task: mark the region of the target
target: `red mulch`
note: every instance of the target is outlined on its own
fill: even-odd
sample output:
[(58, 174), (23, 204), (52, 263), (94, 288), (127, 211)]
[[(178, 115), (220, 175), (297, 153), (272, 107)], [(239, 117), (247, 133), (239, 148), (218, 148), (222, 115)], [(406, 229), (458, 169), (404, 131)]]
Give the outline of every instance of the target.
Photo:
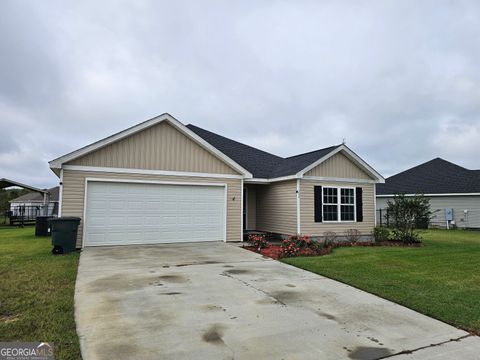
[[(355, 243), (345, 242), (340, 242), (321, 249), (319, 254), (316, 255), (319, 256), (330, 254), (334, 248), (341, 247), (368, 247), (373, 246), (400, 247), (417, 247), (422, 246), (422, 243), (405, 244), (401, 242), (397, 241), (384, 241), (382, 242), (359, 242)], [(277, 260), (281, 258), (281, 245), (269, 245), (268, 247), (262, 249), (258, 252), (256, 248), (252, 246), (244, 246), (243, 248), (253, 252), (255, 252), (274, 259)], [(299, 253), (298, 256), (316, 256), (308, 252), (304, 254)]]
[[(270, 245), (269, 247), (262, 249), (261, 248), (260, 254), (274, 259), (277, 260), (280, 258), (281, 248), (279, 245)], [(258, 253), (257, 249), (252, 246), (246, 246), (243, 248)]]

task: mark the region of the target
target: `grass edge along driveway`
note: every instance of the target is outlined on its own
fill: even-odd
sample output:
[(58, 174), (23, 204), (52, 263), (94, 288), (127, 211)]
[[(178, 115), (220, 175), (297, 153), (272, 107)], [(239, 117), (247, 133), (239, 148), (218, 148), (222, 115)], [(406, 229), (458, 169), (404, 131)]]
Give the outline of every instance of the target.
[(422, 233), (424, 245), (419, 248), (411, 247), (366, 247), (336, 248), (332, 254), (319, 257), (304, 257), (283, 259), (284, 262), (315, 273), (340, 281), (405, 306), (422, 313), (468, 331), (480, 334), (480, 232), (459, 230), (429, 230)]
[(81, 359), (79, 341), (76, 332), (74, 316), (74, 290), (79, 256), (78, 252), (56, 256), (51, 255), (51, 237), (34, 237), (34, 227), (18, 228), (0, 227), (0, 341), (50, 342), (54, 343), (56, 359)]

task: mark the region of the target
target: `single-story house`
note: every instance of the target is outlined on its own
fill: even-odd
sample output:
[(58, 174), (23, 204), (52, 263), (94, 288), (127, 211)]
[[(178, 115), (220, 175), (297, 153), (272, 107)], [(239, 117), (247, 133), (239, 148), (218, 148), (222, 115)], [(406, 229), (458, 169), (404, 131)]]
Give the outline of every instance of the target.
[[(418, 194), (426, 196), (429, 200), (433, 214), (431, 225), (449, 228), (452, 224), (462, 228), (480, 228), (480, 170), (470, 170), (440, 158), (436, 158), (395, 175), (386, 179), (385, 183), (377, 185), (377, 218), (385, 222), (385, 217), (388, 200), (393, 199), (394, 194), (402, 193), (409, 197)], [(382, 215), (378, 214), (382, 209)]]
[(33, 191), (13, 199), (9, 201), (11, 214), (14, 216), (18, 216), (22, 214), (33, 217), (41, 214), (45, 214), (42, 210), (44, 205), (48, 207), (47, 213), (46, 215), (56, 216), (58, 212), (59, 194), (59, 186), (56, 186), (46, 190), (45, 193), (36, 191)]
[(210, 241), (242, 241), (244, 230), (264, 231), (283, 235), (302, 234), (319, 237), (329, 230), (341, 235), (348, 229), (356, 229), (364, 236), (371, 236), (375, 222), (375, 184), (385, 181), (382, 176), (344, 144), (334, 146), (287, 158), (280, 157), (210, 132), (193, 125), (184, 125), (169, 114), (163, 114), (51, 161), (49, 166), (60, 179), (60, 216), (76, 216), (81, 218), (77, 242), (78, 247), (106, 245)]

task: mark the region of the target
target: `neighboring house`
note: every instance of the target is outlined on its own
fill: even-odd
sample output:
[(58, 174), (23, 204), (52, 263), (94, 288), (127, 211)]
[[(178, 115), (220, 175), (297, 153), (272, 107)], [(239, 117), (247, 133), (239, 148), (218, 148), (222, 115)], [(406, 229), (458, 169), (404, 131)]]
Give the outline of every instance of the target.
[(48, 207), (47, 215), (57, 215), (58, 211), (59, 195), (59, 186), (57, 186), (46, 190), (47, 194), (44, 199), (44, 194), (37, 191), (33, 191), (16, 198), (9, 201), (10, 205), (10, 210), (13, 216), (19, 216), (22, 214), (29, 216), (35, 216), (44, 214), (41, 210), (46, 203)]
[(444, 227), (454, 225), (464, 228), (480, 228), (480, 170), (469, 170), (440, 158), (436, 158), (390, 177), (386, 179), (385, 183), (377, 186), (377, 210), (382, 209), (382, 221), (385, 221), (385, 210), (387, 206), (387, 201), (392, 199), (394, 194), (403, 193), (409, 196), (417, 194), (425, 195), (430, 200), (431, 208), (433, 212), (432, 225)]
[(322, 236), (327, 230), (342, 235), (349, 229), (356, 229), (364, 236), (371, 236), (375, 221), (375, 184), (385, 179), (344, 144), (287, 158), (283, 158), (240, 143), (191, 125), (186, 126), (168, 114), (164, 114), (51, 161), (49, 166), (60, 178), (60, 211), (62, 216), (77, 216), (82, 219), (78, 234), (78, 247), (104, 245), (162, 243), (200, 241), (242, 241), (244, 230), (255, 230), (287, 235), (300, 233), (312, 236)]

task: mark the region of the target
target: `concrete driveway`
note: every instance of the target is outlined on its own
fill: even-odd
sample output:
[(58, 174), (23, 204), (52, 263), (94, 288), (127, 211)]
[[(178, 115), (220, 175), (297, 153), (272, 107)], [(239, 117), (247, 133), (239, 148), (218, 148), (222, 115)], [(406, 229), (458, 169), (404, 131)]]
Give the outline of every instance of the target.
[(393, 303), (346, 285), (281, 263), (228, 244), (220, 243), (197, 243), (195, 244), (85, 248), (81, 255), (75, 295), (75, 308), (77, 327), (84, 359), (270, 359), (376, 359), (390, 357), (397, 359), (480, 359), (480, 341), (477, 337)]

